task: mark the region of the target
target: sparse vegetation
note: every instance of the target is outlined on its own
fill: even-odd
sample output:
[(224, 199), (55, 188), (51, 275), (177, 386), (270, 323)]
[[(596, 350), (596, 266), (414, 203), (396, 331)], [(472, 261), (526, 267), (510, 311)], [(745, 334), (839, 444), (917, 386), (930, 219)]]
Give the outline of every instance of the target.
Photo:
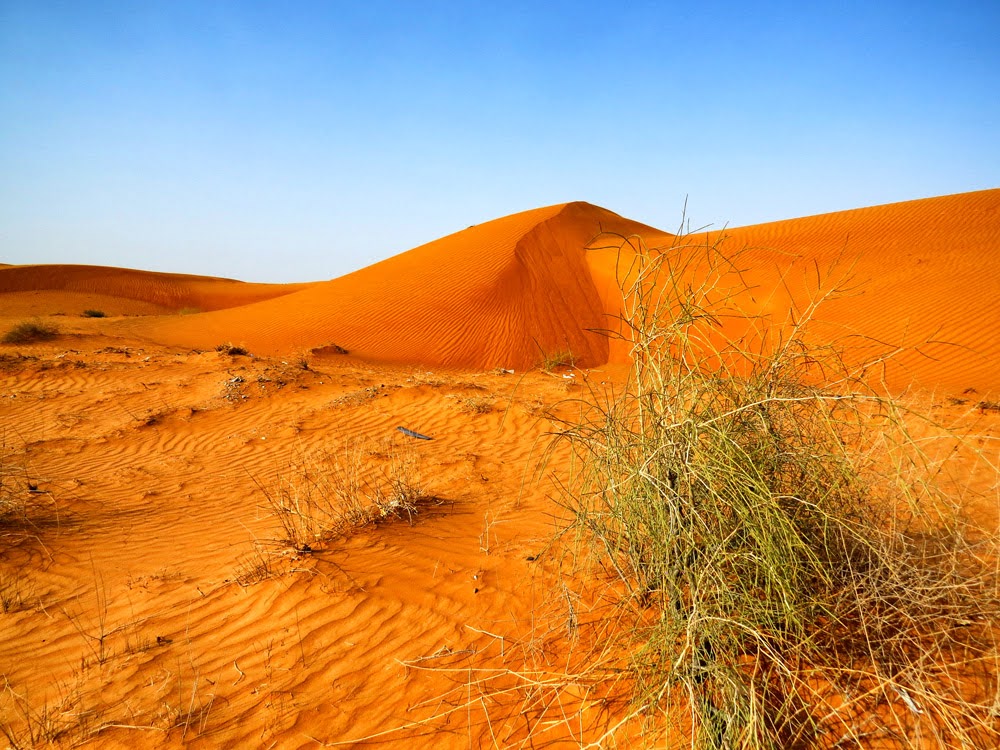
[(550, 353), (542, 353), (540, 364), (541, 369), (546, 372), (550, 372), (562, 367), (571, 367), (575, 366), (575, 358), (571, 351), (567, 350), (563, 350)]
[(48, 492), (39, 488), (37, 481), (32, 479), (21, 458), (12, 458), (13, 454), (6, 442), (0, 439), (0, 540), (4, 534), (16, 529), (22, 531), (31, 528), (33, 532), (44, 527), (59, 524), (59, 509)]
[(23, 520), (25, 516), (25, 506), (24, 493), (15, 486), (16, 480), (7, 451), (6, 445), (0, 441), (0, 528), (16, 520)]
[(0, 570), (0, 613), (9, 613), (19, 611), (27, 607), (30, 600), (30, 594), (26, 589), (25, 584), (19, 575)]
[(252, 551), (239, 559), (237, 566), (234, 579), (237, 584), (245, 588), (270, 578), (274, 575), (275, 566), (271, 556), (262, 547), (259, 543), (255, 542)]
[[(812, 342), (808, 332), (818, 305), (842, 289), (835, 283), (787, 321), (769, 321), (742, 312), (749, 295), (733, 259), (706, 245), (649, 249), (637, 238), (618, 238), (624, 314), (617, 334), (629, 344), (634, 365), (626, 386), (615, 392), (593, 392), (579, 403), (579, 416), (557, 433), (574, 451), (576, 467), (562, 499), (572, 513), (578, 562), (620, 594), (621, 619), (609, 633), (631, 656), (619, 685), (629, 685), (636, 717), (647, 717), (655, 737), (703, 749), (825, 747), (994, 747), (999, 743), (996, 625), (999, 614), (994, 537), (970, 524), (958, 503), (936, 482), (943, 474), (926, 441), (912, 438), (909, 425), (918, 417), (869, 386), (865, 368), (850, 368), (836, 344)], [(602, 663), (590, 673), (609, 674)]]
[(245, 347), (228, 342), (217, 345), (215, 350), (220, 353), (232, 356), (249, 356), (249, 352)]
[(311, 552), (317, 547), (356, 528), (394, 518), (404, 517), (412, 521), (420, 506), (432, 498), (420, 483), (414, 455), (392, 447), (385, 455), (356, 444), (337, 456), (304, 457), (286, 476), (279, 477), (271, 488), (256, 481), (265, 497), (267, 506), (280, 523), (283, 535), (280, 541), (303, 553)]
[(0, 735), (5, 739), (12, 750), (26, 750), (30, 748), (45, 747), (61, 744), (69, 737), (85, 737), (92, 733), (94, 715), (82, 707), (82, 687), (79, 680), (72, 685), (60, 685), (58, 697), (55, 701), (44, 700), (36, 704), (26, 693), (16, 691), (4, 676), (4, 687), (0, 695)]
[(24, 321), (17, 324), (4, 335), (2, 341), (9, 344), (24, 344), (51, 340), (59, 336), (59, 330), (55, 325), (36, 320), (31, 321)]
[(88, 309), (83, 311), (83, 317), (92, 318), (104, 318), (106, 313), (100, 310), (92, 309)]
[(480, 415), (490, 413), (493, 409), (493, 399), (488, 397), (480, 396), (475, 396), (462, 399), (460, 403), (462, 411), (472, 414)]
[[(8, 453), (6, 444), (0, 441), (0, 543), (6, 542), (5, 537), (14, 529), (22, 530), (31, 525), (29, 500), (37, 488), (35, 484), (27, 480), (26, 475), (19, 471), (16, 475)], [(33, 585), (22, 574), (22, 570), (18, 568), (6, 569), (3, 557), (4, 547), (0, 545), (0, 613), (11, 613), (26, 609), (37, 603)]]

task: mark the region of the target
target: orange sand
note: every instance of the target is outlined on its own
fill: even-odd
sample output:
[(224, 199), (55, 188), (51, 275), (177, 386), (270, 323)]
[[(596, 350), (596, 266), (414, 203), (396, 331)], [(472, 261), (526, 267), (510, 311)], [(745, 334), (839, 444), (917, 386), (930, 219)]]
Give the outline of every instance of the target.
[[(82, 266), (0, 266), (0, 330), (33, 315), (60, 326), (60, 338), (30, 345), (0, 345), (0, 416), (4, 491), (28, 502), (31, 522), (0, 527), (0, 726), (23, 738), (30, 724), (73, 744), (101, 747), (279, 747), (356, 746), (368, 736), (389, 747), (526, 747), (594, 742), (623, 718), (622, 707), (564, 677), (580, 661), (589, 631), (569, 626), (594, 620), (600, 598), (563, 586), (545, 552), (561, 514), (550, 477), (566, 470), (562, 453), (537, 471), (551, 424), (544, 408), (621, 375), (620, 353), (590, 329), (605, 328), (619, 303), (614, 291), (615, 252), (590, 241), (602, 229), (668, 243), (672, 237), (582, 202), (521, 213), (464, 230), (334, 281), (280, 286)], [(855, 330), (887, 340), (937, 338), (928, 358), (906, 354), (892, 383), (932, 389), (937, 413), (995, 441), (1000, 415), (973, 407), (1000, 389), (997, 367), (1000, 280), (988, 271), (1000, 245), (1000, 189), (727, 230), (727, 247), (752, 246), (742, 260), (762, 292), (757, 301), (779, 314), (805, 292), (812, 260), (827, 268), (845, 248), (865, 293), (830, 305), (823, 316), (832, 330)], [(280, 546), (281, 527), (264, 499), (285, 481), (304, 493), (316, 477), (333, 476), (321, 456), (343, 456), (352, 445), (362, 452), (363, 471), (376, 476), (396, 458), (407, 458), (407, 476), (433, 497), (412, 517), (363, 527), (308, 554)], [(583, 369), (524, 373), (541, 355), (571, 350)], [(256, 357), (229, 356), (213, 350), (225, 340), (245, 345)], [(395, 430), (400, 425), (435, 438), (416, 442)], [(622, 747), (635, 727), (625, 723), (616, 734)], [(789, 289), (768, 300), (782, 272)], [(106, 311), (108, 318), (80, 318), (88, 307)]]

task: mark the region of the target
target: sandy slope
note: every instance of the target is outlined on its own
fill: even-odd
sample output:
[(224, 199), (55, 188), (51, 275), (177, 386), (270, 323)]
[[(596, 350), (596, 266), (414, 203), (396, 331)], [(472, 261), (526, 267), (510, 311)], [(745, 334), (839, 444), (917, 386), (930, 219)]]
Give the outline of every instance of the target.
[[(124, 310), (121, 314), (149, 314), (150, 305), (158, 312), (208, 311), (243, 305), (291, 293), (309, 285), (303, 284), (254, 284), (227, 279), (83, 265), (35, 265), (13, 266), (0, 266), (0, 295), (4, 302), (3, 312), (7, 312), (7, 295), (14, 293), (65, 292), (71, 294), (61, 306), (75, 312), (83, 298), (91, 297), (98, 302), (107, 302), (108, 298), (120, 300), (111, 308)], [(59, 296), (51, 294), (47, 300), (51, 305)], [(137, 304), (128, 307), (126, 300)]]
[[(900, 355), (888, 371), (889, 382), (898, 388), (915, 380), (922, 386), (1000, 391), (1000, 304), (1000, 277), (992, 271), (1000, 252), (1000, 193), (998, 189), (879, 206), (727, 230), (724, 247), (747, 250), (740, 260), (761, 287), (762, 296), (777, 287), (776, 271), (786, 278), (792, 296), (802, 301), (816, 285), (817, 270), (823, 279), (819, 286), (828, 288), (843, 281), (848, 292), (824, 304), (816, 317), (830, 324), (825, 330), (832, 339), (856, 333), (886, 343), (877, 350), (900, 346), (914, 349)], [(856, 340), (844, 342), (851, 348), (864, 344)]]
[[(582, 365), (596, 365), (621, 358), (624, 350), (593, 331), (606, 328), (621, 309), (616, 277), (616, 236), (604, 232), (641, 236), (649, 246), (670, 246), (677, 238), (588, 204), (574, 203), (520, 213), (461, 231), (333, 281), (314, 284), (292, 294), (199, 316), (123, 323), (123, 332), (167, 344), (208, 349), (230, 339), (263, 354), (294, 354), (333, 343), (366, 358), (388, 362), (418, 362), (428, 366), (524, 369), (555, 353), (570, 351)], [(841, 285), (847, 293), (824, 304), (818, 313), (823, 337), (842, 339), (858, 359), (904, 347), (884, 375), (894, 389), (911, 384), (986, 391), (1000, 389), (1000, 371), (991, 365), (1000, 352), (1000, 340), (990, 333), (1000, 326), (1000, 306), (982, 304), (1000, 295), (1000, 276), (986, 272), (1000, 245), (1000, 189), (854, 210), (710, 233), (686, 241), (721, 243), (725, 253), (736, 255), (750, 282), (759, 288), (756, 313), (765, 312), (781, 319), (793, 304), (801, 310), (815, 292)]]
[(341, 278), (319, 284), (289, 296), (234, 310), (187, 319), (135, 324), (130, 331), (169, 344), (206, 348), (229, 338), (263, 354), (296, 352), (333, 343), (361, 356), (391, 362), (419, 362), (425, 365), (482, 369), (496, 367), (523, 369), (556, 352), (571, 351), (582, 363), (599, 363), (607, 360), (607, 340), (588, 331), (606, 326), (603, 306), (585, 262), (585, 245), (602, 230), (627, 233), (655, 231), (605, 210), (580, 202), (524, 212), (469, 228)]
[[(609, 327), (620, 310), (615, 234), (641, 236), (650, 247), (669, 247), (677, 238), (586, 203), (572, 203), (523, 212), (463, 230), (338, 279), (306, 285), (270, 285), (82, 266), (29, 266), (0, 268), (0, 311), (10, 316), (82, 309), (87, 302), (114, 314), (147, 315), (186, 308), (207, 311), (203, 314), (121, 321), (111, 330), (161, 344), (208, 349), (228, 340), (261, 354), (291, 356), (334, 344), (369, 360), (478, 369), (497, 367), (523, 370), (554, 354), (570, 351), (583, 366), (622, 360), (626, 351), (595, 331)], [(1000, 296), (1000, 277), (987, 271), (1000, 245), (1000, 189), (840, 212), (710, 233), (686, 241), (720, 243), (724, 252), (737, 257), (748, 281), (760, 290), (747, 313), (784, 317), (792, 306), (801, 310), (818, 290), (845, 289), (818, 310), (821, 337), (842, 340), (856, 360), (904, 347), (884, 374), (893, 389), (910, 385), (986, 391), (1000, 389), (1000, 370), (992, 365), (1000, 353), (1000, 306), (982, 303)], [(51, 297), (59, 291), (100, 297)]]
[[(669, 244), (671, 236), (578, 202), (519, 214), (457, 233), (338, 280), (294, 288), (103, 269), (86, 278), (71, 267), (0, 267), (0, 324), (39, 314), (65, 331), (54, 342), (0, 347), (0, 429), (4, 496), (26, 505), (27, 521), (0, 523), (0, 725), (27, 747), (54, 738), (70, 747), (280, 747), (359, 746), (367, 736), (387, 747), (563, 747), (598, 741), (625, 716), (623, 707), (572, 674), (612, 620), (599, 594), (555, 575), (561, 561), (548, 545), (560, 523), (557, 482), (566, 469), (565, 453), (545, 454), (554, 424), (545, 408), (622, 377), (617, 352), (585, 329), (606, 325), (606, 313), (616, 311), (615, 250), (587, 244), (601, 227)], [(731, 230), (727, 243), (747, 250), (751, 276), (764, 287), (785, 272), (790, 290), (757, 301), (778, 315), (812, 283), (806, 271), (835, 261), (848, 233), (858, 276), (872, 280), (864, 295), (830, 305), (830, 331), (849, 326), (880, 335), (941, 323), (940, 337), (978, 348), (946, 347), (938, 360), (905, 360), (921, 383), (941, 390), (930, 402), (938, 418), (982, 435), (984, 451), (1000, 436), (999, 413), (975, 408), (1000, 382), (983, 360), (997, 355), (996, 277), (982, 272), (997, 248), (999, 191), (987, 191)], [(427, 494), (414, 515), (357, 527), (310, 552), (291, 550), (267, 497), (288, 489), (299, 496), (381, 478), (401, 464), (405, 478)], [(507, 376), (487, 371), (498, 365), (520, 369), (557, 348), (571, 348), (591, 369)], [(979, 457), (974, 451), (953, 457), (963, 481), (976, 488)], [(212, 350), (223, 340), (246, 343), (259, 357), (231, 357)], [(287, 355), (334, 341), (356, 353)], [(87, 306), (144, 318), (81, 319)], [(627, 722), (617, 729), (618, 746), (629, 746), (635, 728)], [(435, 438), (418, 442), (396, 431), (401, 425)], [(178, 306), (217, 311), (180, 316)]]
[[(464, 707), (455, 718), (441, 713), (468, 700), (450, 673), (421, 671), (429, 667), (489, 665), (503, 653), (507, 667), (530, 664), (551, 630), (563, 632), (566, 613), (549, 611), (549, 591), (535, 592), (536, 558), (552, 531), (546, 485), (522, 484), (547, 422), (538, 419), (540, 405), (566, 396), (566, 381), (537, 373), (524, 381), (489, 375), (438, 377), (419, 370), (361, 367), (342, 357), (315, 362), (312, 369), (213, 353), (177, 355), (158, 349), (51, 350), (8, 364), (2, 375), (9, 462), (24, 468), (12, 478), (12, 491), (25, 494), (28, 480), (42, 492), (31, 496), (33, 523), (2, 534), (4, 583), (16, 580), (24, 599), (1, 617), (0, 671), (12, 686), (1, 702), (3, 719), (21, 727), (27, 711), (47, 702), (61, 711), (51, 722), (74, 740), (100, 728), (94, 744), (305, 747), (385, 732), (397, 747), (429, 733), (448, 732), (457, 747), (482, 742), (495, 731), (507, 746), (538, 721), (559, 716), (536, 706), (510, 725), (489, 727), (481, 709)], [(330, 465), (323, 456), (344, 454), (350, 445), (360, 445), (364, 472), (377, 474), (392, 456), (408, 457), (408, 477), (432, 495), (413, 518), (358, 530), (315, 555), (294, 555), (280, 544), (281, 531), (263, 496), (285, 480), (301, 491)], [(394, 429), (402, 424), (432, 436), (434, 441), (412, 441)]]

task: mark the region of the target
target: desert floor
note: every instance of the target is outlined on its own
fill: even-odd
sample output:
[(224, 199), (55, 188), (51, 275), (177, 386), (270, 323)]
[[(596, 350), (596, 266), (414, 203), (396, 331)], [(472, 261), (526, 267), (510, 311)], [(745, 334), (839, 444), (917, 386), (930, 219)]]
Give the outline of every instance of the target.
[[(643, 234), (654, 245), (672, 237), (585, 204), (569, 204), (516, 215), (458, 233), (333, 282), (280, 286), (86, 267), (0, 266), (0, 331), (32, 317), (59, 328), (53, 341), (0, 345), (0, 467), (4, 492), (25, 514), (0, 527), (0, 719), (10, 745), (251, 747), (386, 746), (468, 747), (627, 746), (637, 733), (613, 674), (600, 681), (584, 672), (616, 627), (623, 627), (602, 583), (568, 573), (561, 487), (571, 469), (568, 450), (552, 436), (588, 394), (621, 382), (628, 367), (621, 349), (591, 331), (616, 312), (614, 243), (592, 241), (596, 230)], [(884, 374), (888, 387), (971, 440), (947, 460), (982, 524), (997, 528), (998, 488), (981, 470), (1000, 453), (999, 278), (990, 271), (1000, 249), (1000, 189), (731, 230), (727, 241), (741, 251), (762, 312), (785, 311), (817, 279), (851, 277), (853, 293), (830, 303), (824, 326), (911, 346)], [(331, 520), (338, 533), (290, 541), (277, 502), (343, 506), (362, 497), (356, 514)], [(571, 351), (576, 363), (540, 361)], [(83, 318), (86, 309), (100, 309), (107, 317)], [(400, 426), (433, 439), (412, 438)]]

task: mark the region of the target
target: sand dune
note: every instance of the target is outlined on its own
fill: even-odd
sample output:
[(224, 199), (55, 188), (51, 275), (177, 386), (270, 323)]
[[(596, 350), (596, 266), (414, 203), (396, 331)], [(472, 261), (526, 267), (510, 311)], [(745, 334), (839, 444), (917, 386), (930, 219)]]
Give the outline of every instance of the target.
[(275, 300), (185, 320), (156, 321), (132, 327), (135, 333), (166, 343), (206, 348), (228, 339), (248, 345), (253, 351), (268, 354), (293, 352), (336, 343), (357, 355), (383, 361), (478, 369), (501, 367), (522, 369), (538, 363), (543, 356), (570, 350), (583, 365), (607, 361), (607, 340), (589, 330), (606, 326), (603, 306), (585, 262), (585, 246), (601, 229), (626, 233), (656, 231), (589, 204), (573, 203), (524, 212), (469, 228), (354, 273)]
[[(332, 281), (293, 285), (246, 284), (230, 280), (83, 266), (13, 266), (0, 269), (0, 296), (7, 317), (97, 307), (115, 314), (162, 316), (119, 323), (108, 331), (169, 345), (207, 349), (226, 341), (238, 342), (259, 354), (297, 355), (333, 344), (369, 360), (472, 369), (533, 367), (547, 356), (568, 352), (584, 367), (624, 360), (627, 349), (594, 332), (611, 326), (622, 305), (616, 279), (616, 238), (599, 232), (641, 236), (649, 246), (670, 246), (674, 235), (628, 220), (602, 208), (579, 202), (526, 211), (463, 230)], [(1000, 279), (987, 269), (1000, 244), (1000, 189), (839, 212), (709, 233), (686, 241), (721, 242), (724, 252), (739, 256), (739, 263), (759, 292), (750, 314), (767, 313), (780, 320), (794, 304), (801, 308), (815, 292), (841, 282), (851, 291), (824, 304), (818, 315), (823, 336), (843, 340), (859, 359), (898, 347), (910, 349), (896, 356), (884, 374), (892, 387), (919, 386), (1000, 390), (1000, 370), (991, 364), (1000, 356), (1000, 306), (985, 303), (1000, 296)], [(205, 312), (191, 317), (166, 315), (184, 308)]]
[[(571, 203), (521, 213), (469, 228), (341, 278), (318, 284), (281, 297), (188, 319), (166, 319), (130, 324), (129, 332), (166, 344), (209, 348), (225, 340), (239, 341), (260, 354), (288, 354), (332, 344), (377, 361), (478, 369), (497, 367), (524, 369), (557, 352), (571, 352), (580, 364), (591, 366), (622, 359), (624, 350), (593, 331), (606, 328), (621, 309), (616, 283), (614, 249), (593, 249), (617, 241), (609, 236), (591, 242), (600, 231), (642, 236), (650, 246), (670, 245), (673, 236), (585, 203)], [(1000, 189), (841, 212), (709, 233), (708, 242), (724, 238), (724, 252), (738, 254), (751, 282), (760, 288), (761, 311), (782, 317), (793, 302), (802, 306), (812, 293), (849, 275), (851, 294), (823, 305), (818, 318), (830, 325), (827, 336), (868, 336), (873, 342), (850, 342), (867, 356), (874, 348), (916, 347), (896, 358), (886, 375), (893, 388), (915, 381), (929, 387), (1000, 389), (1000, 376), (990, 362), (1000, 354), (1000, 340), (990, 333), (1000, 327), (1000, 307), (983, 303), (1000, 295), (1000, 278), (985, 271), (1000, 242)]]
[(842, 280), (849, 292), (822, 305), (817, 315), (830, 339), (855, 334), (886, 344), (869, 346), (857, 339), (844, 343), (872, 353), (900, 346), (911, 348), (897, 357), (886, 371), (890, 384), (899, 388), (913, 382), (930, 387), (1000, 391), (1000, 304), (1000, 277), (991, 271), (1000, 250), (1000, 189), (977, 192), (898, 203), (726, 230), (724, 247), (746, 251), (740, 262), (759, 286), (762, 299), (778, 288), (780, 276), (785, 278), (789, 291), (778, 291), (778, 298), (804, 300), (818, 287), (828, 288)]
[(6, 294), (33, 292), (63, 292), (138, 302), (139, 306), (125, 307), (129, 314), (148, 314), (150, 305), (159, 312), (175, 312), (185, 309), (193, 311), (208, 311), (243, 305), (291, 293), (309, 285), (303, 284), (254, 284), (227, 279), (83, 265), (55, 265), (0, 266), (0, 294), (6, 309)]

